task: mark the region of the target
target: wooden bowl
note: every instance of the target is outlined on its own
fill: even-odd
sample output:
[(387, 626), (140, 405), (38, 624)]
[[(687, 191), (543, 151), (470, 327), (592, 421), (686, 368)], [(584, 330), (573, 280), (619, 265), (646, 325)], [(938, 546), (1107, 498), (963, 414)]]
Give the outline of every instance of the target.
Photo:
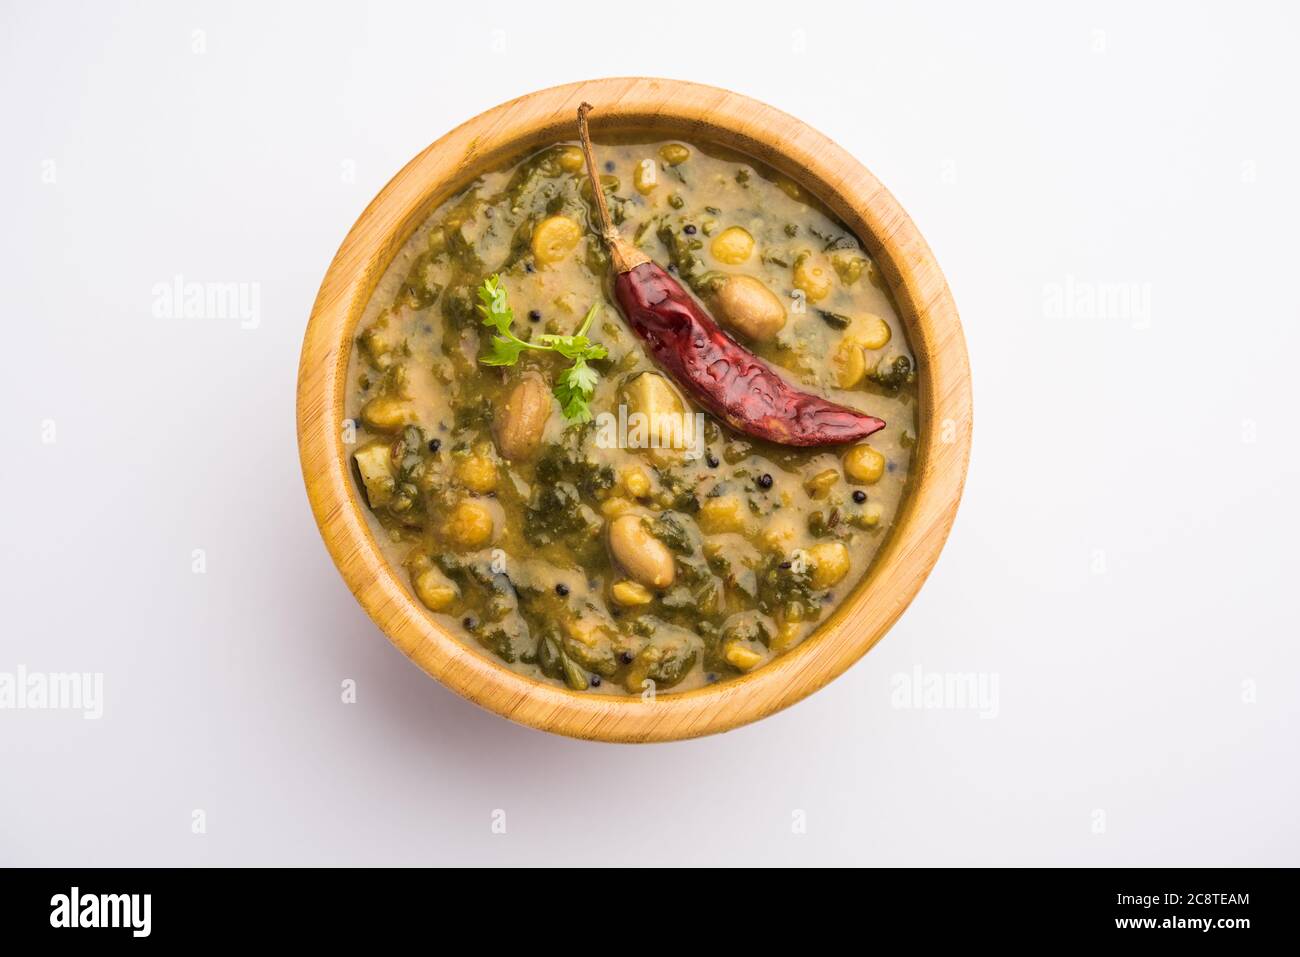
[[(491, 109), (445, 135), (408, 163), (370, 204), (350, 231), (326, 273), (308, 324), (302, 351), (297, 392), (298, 442), (308, 497), (328, 549), (357, 600), (392, 642), (429, 674), (473, 702), (524, 725), (581, 738), (626, 742), (675, 740), (724, 731), (771, 714), (803, 698), (842, 673), (878, 641), (913, 599), (936, 561), (956, 512), (967, 468), (972, 414), (967, 353), (953, 298), (926, 243), (893, 197), (866, 169), (825, 136), (776, 109), (722, 89), (663, 79), (621, 78), (577, 83), (533, 93)], [(634, 130), (730, 146), (771, 166), (815, 193), (865, 242), (890, 285), (919, 365), (919, 431), (910, 489), (890, 535), (866, 578), (814, 635), (796, 648), (746, 676), (654, 700), (577, 693), (516, 674), (433, 623), (382, 556), (363, 515), (363, 506), (350, 472), (342, 425), (348, 360), (358, 320), (379, 278), (412, 232), (435, 208), (481, 173), (545, 143), (576, 140), (576, 109), (583, 99), (593, 104), (592, 133)]]

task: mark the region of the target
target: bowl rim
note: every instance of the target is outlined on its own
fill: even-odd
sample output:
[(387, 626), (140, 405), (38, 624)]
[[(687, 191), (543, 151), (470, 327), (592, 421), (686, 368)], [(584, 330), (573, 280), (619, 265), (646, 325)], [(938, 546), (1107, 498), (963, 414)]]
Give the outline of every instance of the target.
[[(678, 80), (626, 76), (585, 81), (539, 90), (489, 109), (450, 131), (409, 161), (369, 204), (348, 233), (324, 276), (305, 331), (297, 386), (297, 430), (301, 464), (311, 508), (328, 550), (353, 595), (390, 641), (431, 676), (469, 700), (517, 723), (578, 738), (620, 742), (673, 741), (725, 731), (770, 715), (806, 697), (845, 671), (878, 642), (912, 601), (939, 557), (960, 501), (968, 463), (972, 425), (969, 363), (955, 302), (928, 246), (899, 204), (865, 167), (827, 137), (778, 109), (724, 89)], [(867, 246), (890, 287), (919, 367), (918, 435), (911, 482), (892, 529), (864, 579), (806, 641), (753, 673), (686, 692), (627, 697), (578, 693), (514, 673), (441, 627), (418, 603), (379, 550), (361, 510), (363, 506), (351, 477), (343, 418), (348, 360), (356, 327), (377, 281), (410, 235), (440, 203), (492, 166), (542, 143), (576, 139), (576, 108), (583, 99), (593, 103), (592, 133), (640, 131), (716, 143), (747, 153), (807, 188), (843, 220)]]

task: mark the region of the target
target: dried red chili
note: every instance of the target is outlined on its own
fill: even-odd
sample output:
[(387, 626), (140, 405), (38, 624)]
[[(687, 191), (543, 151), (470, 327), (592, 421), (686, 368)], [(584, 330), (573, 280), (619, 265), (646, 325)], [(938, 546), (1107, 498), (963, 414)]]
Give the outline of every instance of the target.
[(657, 364), (708, 411), (741, 433), (787, 446), (815, 446), (848, 443), (864, 438), (886, 426), (883, 420), (795, 388), (722, 329), (673, 277), (619, 235), (612, 223), (598, 175), (586, 119), (591, 106), (584, 103), (578, 109), (579, 130), (601, 227), (615, 272), (614, 289), (616, 302), (630, 327), (644, 341)]

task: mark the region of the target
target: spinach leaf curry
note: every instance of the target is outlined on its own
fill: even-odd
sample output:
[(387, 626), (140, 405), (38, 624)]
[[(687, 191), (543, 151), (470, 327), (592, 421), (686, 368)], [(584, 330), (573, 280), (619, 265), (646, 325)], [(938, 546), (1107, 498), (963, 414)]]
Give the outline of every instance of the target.
[(867, 573), (905, 494), (915, 437), (915, 364), (886, 288), (859, 240), (799, 185), (743, 156), (703, 144), (627, 137), (601, 144), (596, 194), (580, 146), (559, 143), (482, 177), (437, 209), (407, 242), (375, 288), (350, 359), (347, 413), (355, 425), (354, 470), (380, 544), (432, 618), (519, 673), (589, 693), (620, 694), (689, 689), (749, 672), (804, 641)]

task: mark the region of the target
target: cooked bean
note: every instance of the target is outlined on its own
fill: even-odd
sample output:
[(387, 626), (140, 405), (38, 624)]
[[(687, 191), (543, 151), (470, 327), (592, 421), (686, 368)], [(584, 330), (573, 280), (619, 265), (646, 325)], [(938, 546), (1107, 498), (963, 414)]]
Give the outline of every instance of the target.
[(856, 252), (846, 250), (833, 253), (831, 257), (832, 266), (844, 285), (849, 286), (855, 283), (860, 277), (868, 261)]
[(702, 503), (697, 519), (701, 530), (707, 534), (738, 533), (745, 531), (748, 522), (748, 510), (737, 495), (724, 495), (707, 499)]
[(626, 514), (614, 519), (609, 526), (608, 538), (610, 551), (613, 558), (628, 574), (636, 582), (648, 588), (663, 589), (672, 584), (675, 576), (675, 567), (672, 555), (666, 546), (647, 531), (641, 517), (633, 514)]
[(557, 156), (557, 163), (564, 172), (573, 173), (581, 171), (584, 165), (584, 159), (581, 149), (575, 146), (570, 145), (562, 147)]
[(544, 220), (536, 226), (532, 235), (531, 248), (538, 262), (545, 264), (553, 264), (564, 260), (574, 249), (583, 236), (583, 229), (577, 222), (564, 215), (555, 215)]
[(568, 637), (562, 644), (565, 655), (582, 666), (585, 674), (597, 674), (611, 675), (617, 668), (614, 643), (618, 635), (618, 629), (611, 621), (597, 612), (590, 610), (580, 617), (572, 617), (562, 621), (562, 627)]
[(486, 494), (495, 490), (498, 483), (498, 473), (497, 464), (493, 460), (490, 445), (479, 445), (471, 454), (459, 458), (454, 467), (455, 478), (467, 489), (478, 494)]
[(775, 654), (781, 654), (793, 647), (796, 643), (802, 629), (801, 623), (793, 621), (786, 621), (779, 626), (770, 643), (770, 650)]
[(864, 351), (860, 342), (847, 336), (841, 340), (829, 359), (833, 377), (837, 386), (843, 389), (853, 388), (862, 381), (866, 373), (866, 363)]
[[(620, 181), (618, 177), (610, 174), (600, 174), (599, 179), (602, 190), (604, 194), (617, 193), (620, 187)], [(594, 195), (591, 188), (591, 180), (583, 178), (579, 191), (583, 199), (589, 202), (594, 202)]]
[(635, 502), (621, 496), (611, 496), (600, 503), (599, 508), (601, 514), (607, 518), (612, 519), (638, 508)]
[(686, 161), (690, 158), (691, 152), (689, 148), (684, 145), (675, 143), (666, 144), (660, 148), (660, 155), (664, 162), (671, 166), (677, 166)]
[(430, 567), (412, 573), (412, 584), (417, 596), (426, 607), (435, 612), (443, 611), (450, 607), (459, 596), (459, 589), (436, 568)]
[(805, 481), (804, 486), (810, 497), (817, 499), (825, 498), (840, 478), (840, 473), (835, 468), (827, 468), (816, 473)]
[(391, 396), (382, 395), (368, 401), (361, 409), (360, 418), (364, 425), (373, 431), (385, 433), (395, 433), (416, 421), (414, 406), (407, 400)]
[(634, 581), (622, 580), (611, 586), (611, 598), (619, 605), (625, 607), (635, 607), (647, 605), (653, 600), (653, 594), (642, 585)]
[(725, 280), (713, 295), (716, 315), (725, 324), (751, 338), (760, 341), (770, 339), (780, 332), (786, 321), (786, 311), (781, 301), (763, 282), (750, 276), (732, 276)]
[(808, 556), (812, 565), (811, 584), (815, 589), (826, 589), (838, 584), (847, 574), (851, 566), (851, 560), (847, 547), (841, 542), (823, 542), (815, 545), (808, 549)]
[(810, 254), (804, 253), (797, 258), (793, 273), (793, 283), (796, 288), (803, 290), (809, 303), (822, 300), (830, 293), (833, 284), (832, 273), (819, 259)]
[(466, 499), (456, 505), (449, 516), (444, 529), (447, 539), (455, 546), (461, 548), (476, 548), (485, 544), (491, 539), (495, 524), (490, 510), (480, 502), (472, 499)]
[(890, 341), (892, 333), (888, 324), (879, 316), (872, 314), (867, 314), (855, 320), (846, 334), (846, 338), (850, 336), (859, 342), (866, 349), (880, 349)]
[(711, 241), (710, 248), (713, 256), (721, 262), (731, 265), (737, 265), (745, 262), (752, 254), (755, 243), (752, 235), (746, 229), (734, 226), (724, 230)]
[(876, 483), (883, 475), (886, 465), (885, 457), (869, 445), (862, 444), (852, 448), (845, 454), (843, 462), (846, 475), (856, 481), (868, 484)]
[(738, 670), (746, 672), (751, 670), (764, 660), (762, 655), (744, 642), (734, 640), (726, 643), (724, 647), (723, 656), (727, 662)]
[(552, 395), (541, 375), (534, 371), (525, 374), (510, 392), (494, 422), (495, 437), (498, 449), (505, 458), (514, 461), (522, 461), (532, 458), (539, 448), (546, 425), (552, 410)]
[(621, 483), (628, 494), (635, 498), (643, 498), (650, 494), (651, 488), (651, 482), (644, 469), (638, 466), (631, 466), (624, 469), (620, 476)]
[(778, 554), (785, 554), (789, 552), (799, 538), (801, 521), (787, 514), (778, 513), (769, 520), (764, 526), (761, 533), (762, 544), (767, 551)]

